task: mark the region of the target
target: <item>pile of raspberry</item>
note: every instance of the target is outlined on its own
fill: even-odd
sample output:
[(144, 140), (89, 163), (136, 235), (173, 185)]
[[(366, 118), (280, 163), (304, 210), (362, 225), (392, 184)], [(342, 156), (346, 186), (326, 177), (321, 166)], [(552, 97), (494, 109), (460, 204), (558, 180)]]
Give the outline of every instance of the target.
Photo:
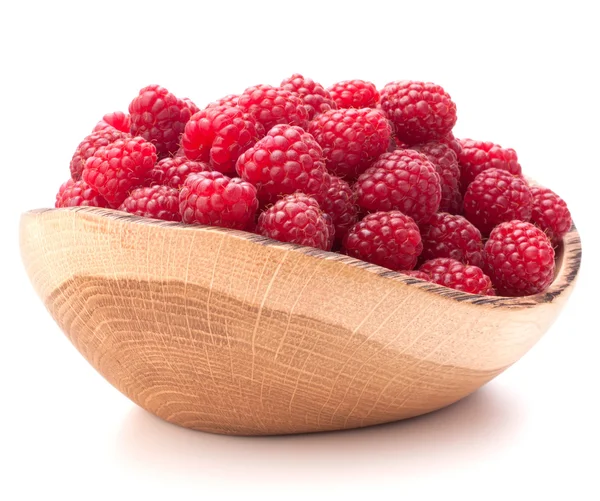
[(159, 85), (145, 86), (131, 102), (127, 112), (108, 113), (78, 145), (70, 163), (71, 178), (59, 188), (55, 207), (92, 206), (114, 209), (149, 218), (231, 228), (254, 233), (280, 241), (339, 252), (407, 275), (468, 293), (485, 295), (524, 296), (543, 292), (553, 280), (555, 271), (555, 249), (573, 224), (566, 203), (552, 190), (530, 184), (524, 177), (515, 151), (490, 142), (455, 138), (452, 131), (457, 119), (456, 106), (444, 88), (429, 82), (395, 81), (378, 90), (373, 83), (362, 80), (341, 81), (328, 88), (296, 73), (275, 86), (258, 84), (237, 95), (226, 95), (201, 109), (189, 99), (178, 97)]

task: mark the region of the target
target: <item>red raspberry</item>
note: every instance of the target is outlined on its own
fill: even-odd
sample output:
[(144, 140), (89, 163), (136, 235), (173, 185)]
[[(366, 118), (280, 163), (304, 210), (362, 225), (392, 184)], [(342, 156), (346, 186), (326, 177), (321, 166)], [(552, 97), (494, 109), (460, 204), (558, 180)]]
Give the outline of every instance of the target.
[(491, 278), (498, 293), (504, 296), (522, 296), (536, 294), (545, 290), (553, 282), (555, 265), (554, 260), (555, 254), (551, 243), (545, 233), (533, 225), (524, 221), (513, 220), (499, 225), (493, 230), (484, 248), (484, 257), (485, 267)]
[(441, 198), (440, 180), (435, 168), (425, 155), (413, 150), (397, 150), (390, 153), (385, 153), (368, 169), (359, 177), (354, 187), (358, 205), (368, 212), (398, 210), (411, 217), (418, 223), (425, 221), (438, 210)]
[(463, 217), (440, 212), (435, 214), (425, 223), (420, 226), (423, 245), (423, 251), (420, 259), (424, 261), (440, 257), (448, 257), (465, 263), (481, 267), (483, 263), (482, 259), (483, 245), (481, 234), (479, 230)]
[(341, 241), (350, 227), (356, 223), (358, 218), (358, 209), (355, 203), (355, 198), (351, 188), (347, 182), (336, 176), (331, 176), (331, 184), (326, 197), (321, 205), (324, 211), (331, 216), (335, 229), (335, 240)]
[(461, 171), (461, 188), (464, 193), (475, 177), (485, 170), (493, 168), (505, 170), (514, 175), (520, 176), (522, 172), (515, 150), (511, 149), (507, 149), (490, 142), (477, 141), (469, 139), (459, 139), (458, 141), (461, 146), (461, 151), (458, 155), (458, 159)]
[(319, 203), (323, 202), (330, 186), (330, 176), (326, 170), (325, 163), (321, 148), (311, 135), (299, 127), (287, 125), (277, 125), (270, 130), (267, 135), (239, 157), (236, 167), (238, 174), (245, 180), (257, 186), (259, 199), (264, 203), (274, 202), (281, 195), (289, 194), (300, 191), (314, 197)]
[(394, 270), (409, 270), (414, 267), (423, 248), (419, 229), (413, 219), (399, 211), (390, 211), (388, 212), (376, 212), (366, 216), (349, 230), (343, 240), (343, 247), (346, 254), (359, 259)]
[(179, 189), (183, 184), (188, 175), (194, 173), (209, 171), (211, 170), (207, 163), (199, 162), (190, 160), (185, 157), (168, 157), (159, 161), (148, 173), (144, 184), (148, 186), (159, 185), (164, 185)]
[(129, 106), (129, 112), (131, 116), (131, 135), (138, 135), (151, 142), (155, 145), (159, 158), (176, 152), (179, 146), (179, 139), (187, 122), (197, 108), (188, 100), (183, 100), (178, 98), (166, 89), (157, 85), (150, 85), (140, 90), (139, 95), (133, 99)]
[(208, 104), (205, 108), (212, 108), (222, 106), (231, 107), (235, 107), (238, 103), (239, 95), (235, 94), (229, 94), (215, 101)]
[(435, 168), (440, 177), (441, 189), (441, 199), (439, 211), (446, 212), (453, 206), (456, 196), (459, 190), (460, 171), (456, 155), (449, 146), (438, 142), (431, 142), (411, 147), (413, 149), (426, 155)]
[(254, 220), (258, 205), (255, 187), (239, 178), (230, 178), (219, 172), (202, 172), (189, 175), (182, 188), (179, 197), (179, 209), (184, 223), (197, 223), (230, 228), (243, 229)]
[(530, 186), (530, 190), (532, 195), (532, 207), (531, 222), (543, 230), (554, 245), (558, 245), (564, 235), (568, 232), (572, 225), (572, 220), (570, 212), (565, 201), (548, 188), (534, 186)]
[(245, 90), (243, 94), (239, 97), (237, 106), (245, 112), (250, 113), (256, 120), (262, 124), (267, 132), (274, 126), (278, 124), (288, 124), (306, 128), (308, 124), (308, 112), (301, 99), (287, 90), (266, 85), (258, 85)]
[(86, 160), (90, 157), (101, 147), (107, 146), (116, 140), (131, 137), (130, 135), (119, 131), (111, 127), (100, 130), (89, 135), (79, 144), (70, 162), (70, 170), (72, 179), (76, 181), (80, 179), (85, 165)]
[(118, 130), (125, 133), (129, 133), (131, 124), (130, 115), (124, 113), (120, 111), (109, 113), (104, 115), (102, 120), (95, 126), (93, 132), (99, 131), (111, 127), (113, 127)]
[(306, 78), (302, 75), (297, 73), (282, 81), (280, 87), (296, 95), (303, 101), (308, 113), (308, 119), (311, 120), (318, 114), (333, 109), (337, 109), (337, 105), (328, 91), (326, 91), (322, 85), (313, 81), (312, 79)]
[(447, 212), (451, 214), (459, 215), (463, 215), (463, 198), (462, 194), (460, 190), (455, 192), (453, 197), (449, 205)]
[(438, 141), (446, 145), (452, 149), (457, 156), (457, 160), (462, 151), (462, 147), (459, 141), (454, 136), (452, 132), (449, 133)]
[(514, 176), (505, 170), (497, 169), (488, 169), (477, 176), (469, 186), (464, 196), (463, 207), (465, 217), (479, 229), (483, 235), (488, 235), (497, 224), (515, 219), (526, 221), (530, 220), (532, 208), (532, 195), (526, 182), (520, 177)]
[(94, 188), (107, 200), (111, 207), (118, 208), (127, 197), (130, 190), (140, 184), (157, 160), (156, 149), (153, 144), (139, 137), (124, 139), (119, 139), (106, 146), (98, 148), (94, 154), (87, 159), (82, 176), (83, 180), (89, 185)]
[(397, 138), (410, 144), (440, 139), (449, 133), (456, 122), (456, 106), (444, 89), (438, 85), (431, 83), (411, 81), (399, 81), (387, 84), (381, 92), (381, 106), (390, 120), (394, 123)]
[(326, 250), (332, 250), (333, 247), (336, 241), (336, 232), (335, 225), (331, 216), (327, 213), (323, 213), (323, 216), (326, 222), (328, 233), (328, 239), (327, 243)]
[(83, 180), (75, 181), (70, 179), (62, 184), (56, 196), (55, 207), (59, 208), (64, 207), (86, 206), (103, 207), (107, 207), (108, 203), (97, 191), (92, 188)]
[(284, 197), (260, 214), (256, 230), (258, 234), (280, 241), (318, 248), (324, 250), (329, 250), (333, 241), (330, 234), (331, 223), (325, 216), (315, 199), (302, 193), (295, 193)]
[(181, 142), (186, 155), (190, 159), (209, 163), (214, 170), (226, 173), (234, 172), (236, 162), (240, 154), (255, 144), (259, 138), (254, 121), (244, 119), (243, 113), (239, 108), (233, 107), (220, 106), (204, 109), (193, 115), (186, 125)]
[(187, 106), (190, 111), (190, 116), (200, 111), (199, 107), (193, 102), (188, 98), (183, 98), (180, 100), (184, 102), (183, 103), (187, 105)]
[(473, 294), (490, 295), (491, 291), (495, 295), (490, 278), (478, 266), (466, 265), (454, 259), (440, 257), (425, 262), (419, 269), (429, 275), (432, 282), (457, 290)]
[(426, 273), (420, 270), (403, 270), (399, 272), (410, 277), (411, 277), (420, 279), (426, 281), (430, 281), (430, 276)]
[(378, 103), (380, 96), (374, 84), (370, 82), (358, 79), (339, 82), (331, 86), (328, 90), (336, 104), (338, 108), (374, 108)]
[(181, 216), (179, 212), (179, 190), (168, 186), (157, 185), (150, 187), (141, 187), (133, 190), (118, 209), (139, 216), (170, 221), (181, 221)]
[(369, 108), (351, 109), (331, 110), (318, 115), (309, 125), (308, 132), (312, 134), (322, 148), (327, 161), (327, 168), (336, 175), (348, 178), (355, 178), (365, 170), (378, 156), (386, 151), (390, 141), (391, 131), (389, 123), (381, 111)]

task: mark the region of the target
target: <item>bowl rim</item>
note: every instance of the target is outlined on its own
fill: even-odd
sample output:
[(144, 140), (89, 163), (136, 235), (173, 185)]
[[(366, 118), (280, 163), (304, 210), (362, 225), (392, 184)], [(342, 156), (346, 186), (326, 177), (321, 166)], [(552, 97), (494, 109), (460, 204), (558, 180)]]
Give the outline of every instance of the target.
[(381, 277), (404, 283), (449, 299), (492, 308), (529, 308), (540, 304), (552, 302), (574, 283), (580, 269), (582, 253), (581, 238), (574, 223), (570, 229), (564, 236), (558, 249), (557, 272), (551, 285), (543, 292), (534, 295), (517, 297), (489, 296), (467, 293), (405, 275), (395, 271), (345, 255), (292, 243), (281, 242), (259, 235), (240, 230), (205, 225), (166, 221), (148, 218), (113, 209), (84, 206), (59, 208), (42, 208), (30, 210), (23, 213), (22, 217), (39, 215), (50, 212), (69, 212), (109, 218), (127, 223), (177, 229), (188, 231), (205, 231), (228, 235), (260, 245), (280, 248), (313, 257), (341, 262), (351, 267), (358, 268)]

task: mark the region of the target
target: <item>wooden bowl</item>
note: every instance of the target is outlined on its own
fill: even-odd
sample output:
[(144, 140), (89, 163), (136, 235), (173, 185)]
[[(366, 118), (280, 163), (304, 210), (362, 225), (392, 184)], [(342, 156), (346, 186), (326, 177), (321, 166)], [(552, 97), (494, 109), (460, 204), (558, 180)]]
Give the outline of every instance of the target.
[(525, 354), (551, 325), (570, 294), (579, 269), (581, 252), (579, 235), (574, 227), (566, 236), (558, 253), (556, 278), (546, 293), (520, 298), (488, 297), (463, 293), (409, 277), (341, 255), (275, 241), (240, 231), (149, 220), (115, 211), (94, 208), (42, 209), (23, 214), (20, 234), (22, 257), (30, 279), (55, 321), (90, 364), (121, 392), (154, 415), (181, 426), (217, 433), (248, 435), (286, 434), (361, 427), (420, 415), (455, 403), (495, 377)]

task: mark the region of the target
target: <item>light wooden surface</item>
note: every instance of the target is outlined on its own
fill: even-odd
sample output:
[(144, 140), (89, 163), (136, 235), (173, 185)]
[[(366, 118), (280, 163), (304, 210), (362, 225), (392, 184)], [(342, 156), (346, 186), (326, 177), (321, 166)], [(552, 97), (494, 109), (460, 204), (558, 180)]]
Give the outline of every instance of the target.
[(49, 312), (81, 354), (116, 388), (151, 413), (178, 425), (217, 433), (254, 435), (308, 432), (360, 427), (419, 415), (449, 405), (474, 391), (519, 359), (547, 330), (569, 296), (579, 268), (581, 252), (579, 237), (574, 228), (565, 238), (555, 282), (546, 293), (525, 298), (499, 298), (470, 295), (414, 279), (340, 255), (277, 242), (238, 231), (154, 221), (102, 208), (44, 209), (25, 213), (21, 221), (21, 253), (28, 275)]

